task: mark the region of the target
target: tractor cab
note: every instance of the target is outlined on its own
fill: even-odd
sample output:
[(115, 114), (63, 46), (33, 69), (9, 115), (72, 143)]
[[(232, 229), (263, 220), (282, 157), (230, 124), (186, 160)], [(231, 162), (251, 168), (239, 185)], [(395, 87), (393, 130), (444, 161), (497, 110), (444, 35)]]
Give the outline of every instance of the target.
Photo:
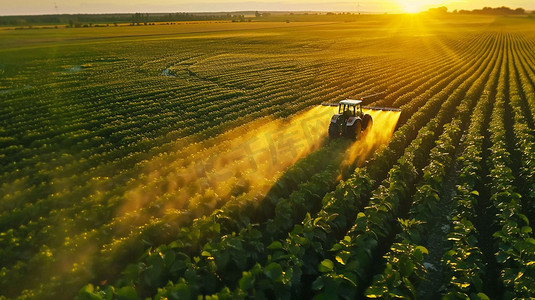
[(362, 100), (358, 100), (346, 99), (348, 100), (343, 100), (339, 102), (338, 109), (338, 114), (343, 114), (354, 117), (363, 115), (362, 114)]
[(362, 108), (362, 100), (345, 99), (339, 102), (338, 107), (338, 113), (332, 116), (329, 128), (329, 137), (334, 138), (344, 136), (353, 139), (358, 139), (363, 131), (371, 127), (372, 119), (369, 114), (364, 114)]

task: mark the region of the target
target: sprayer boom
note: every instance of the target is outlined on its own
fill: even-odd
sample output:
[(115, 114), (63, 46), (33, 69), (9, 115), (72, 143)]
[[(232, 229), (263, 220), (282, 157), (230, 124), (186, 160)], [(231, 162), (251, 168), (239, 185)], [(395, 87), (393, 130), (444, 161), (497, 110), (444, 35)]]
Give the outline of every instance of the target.
[[(366, 106), (361, 107), (364, 109), (376, 110), (385, 111), (396, 111), (401, 112), (401, 109), (397, 108), (380, 107)], [(359, 99), (362, 101), (365, 99), (374, 97), (385, 94), (386, 92), (382, 91), (384, 92), (381, 92), (373, 94), (358, 98), (359, 97), (354, 97), (354, 99)], [(321, 104), (324, 106), (333, 106), (335, 107), (339, 106), (340, 103), (333, 103), (325, 102)]]
[(377, 110), (384, 111), (394, 111), (401, 112), (401, 109), (397, 108), (381, 107), (364, 106), (363, 105), (363, 109)]
[[(374, 110), (387, 111), (394, 111), (401, 112), (401, 109), (397, 108), (382, 107), (364, 106), (361, 108), (366, 109)], [(331, 103), (325, 102), (320, 105), (327, 106), (331, 106), (336, 107), (340, 104), (338, 103)]]

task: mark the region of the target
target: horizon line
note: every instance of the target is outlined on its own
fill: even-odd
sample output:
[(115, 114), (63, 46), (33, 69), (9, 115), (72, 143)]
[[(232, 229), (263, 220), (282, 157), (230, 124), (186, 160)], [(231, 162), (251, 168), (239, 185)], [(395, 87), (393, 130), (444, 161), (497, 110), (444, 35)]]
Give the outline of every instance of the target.
[[(149, 12), (136, 11), (126, 12), (86, 12), (44, 13), (12, 14), (6, 14), (4, 15), (0, 14), (0, 17), (34, 16), (75, 15), (123, 15), (140, 13), (157, 14), (181, 13), (204, 14), (231, 13), (256, 12), (265, 12), (288, 13), (341, 13), (364, 14), (390, 14), (394, 15), (403, 14), (410, 14), (412, 13), (400, 12), (378, 11), (362, 11), (340, 10), (234, 10), (230, 11), (171, 11)], [(448, 8), (448, 13), (453, 13), (453, 11), (459, 11), (463, 10), (468, 11), (474, 11), (469, 9), (457, 9), (450, 11)], [(519, 6), (528, 13), (535, 12), (535, 9), (525, 9)], [(427, 12), (424, 10), (417, 13)], [(480, 10), (483, 8), (475, 9), (476, 10)]]

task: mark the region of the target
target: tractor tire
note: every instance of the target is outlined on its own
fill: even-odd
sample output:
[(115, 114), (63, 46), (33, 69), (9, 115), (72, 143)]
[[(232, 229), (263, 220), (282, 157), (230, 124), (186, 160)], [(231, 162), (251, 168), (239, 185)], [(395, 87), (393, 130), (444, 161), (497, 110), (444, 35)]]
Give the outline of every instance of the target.
[(362, 130), (364, 131), (368, 131), (372, 128), (373, 124), (373, 120), (370, 114), (365, 114), (362, 119)]
[(360, 119), (357, 119), (353, 125), (346, 128), (346, 132), (345, 133), (346, 137), (354, 140), (358, 140), (360, 138), (362, 129), (362, 123)]
[(329, 137), (332, 138), (336, 138), (340, 137), (340, 131), (338, 125), (339, 124), (333, 123), (331, 122), (329, 126), (329, 131), (328, 129)]

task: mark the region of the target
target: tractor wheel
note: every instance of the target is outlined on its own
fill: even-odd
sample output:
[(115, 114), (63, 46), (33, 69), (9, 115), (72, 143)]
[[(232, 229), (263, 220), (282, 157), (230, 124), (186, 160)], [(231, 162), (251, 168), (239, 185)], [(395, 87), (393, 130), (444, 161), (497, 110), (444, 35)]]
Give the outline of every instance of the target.
[(331, 138), (338, 138), (340, 135), (340, 131), (338, 125), (336, 123), (332, 123), (332, 121), (329, 126), (329, 131), (328, 131), (330, 139)]
[(355, 123), (351, 126), (347, 127), (346, 132), (346, 137), (356, 140), (357, 140), (360, 138), (362, 129), (362, 124), (360, 119), (357, 119)]
[(373, 125), (373, 120), (370, 114), (365, 114), (362, 119), (362, 130), (365, 131), (369, 131), (369, 129), (371, 129)]

